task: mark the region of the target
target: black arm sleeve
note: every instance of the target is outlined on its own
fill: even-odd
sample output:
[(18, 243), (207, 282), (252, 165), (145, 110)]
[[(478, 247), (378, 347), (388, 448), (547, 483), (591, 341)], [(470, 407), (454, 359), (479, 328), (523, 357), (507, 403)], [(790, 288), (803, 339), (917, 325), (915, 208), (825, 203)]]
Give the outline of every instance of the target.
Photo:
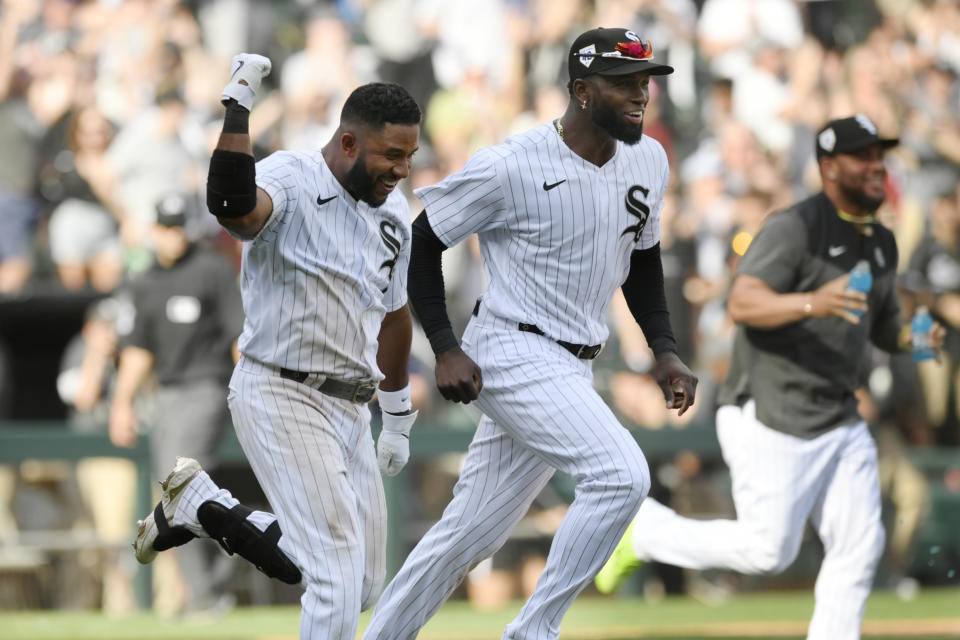
[(458, 346), (459, 342), (453, 332), (446, 307), (445, 288), (442, 272), (442, 252), (447, 249), (432, 230), (424, 209), (415, 220), (412, 226), (411, 256), (408, 273), (408, 295), (411, 307), (431, 344), (434, 353), (438, 355), (443, 352)]
[[(209, 167), (207, 183), (207, 205), (210, 212), (221, 218), (240, 218), (253, 211), (257, 202), (254, 158), (248, 154), (218, 149), (214, 150)], [(238, 104), (236, 100), (231, 99), (226, 102), (226, 111), (223, 128), (224, 134), (248, 134), (249, 111)]]
[(210, 212), (220, 218), (239, 218), (247, 215), (255, 209), (257, 197), (256, 193), (255, 164), (254, 158), (250, 154), (214, 149), (209, 167), (207, 185), (207, 205)]
[(662, 264), (660, 254), (660, 243), (651, 248), (643, 250), (635, 250), (632, 254), (629, 274), (621, 288), (630, 311), (641, 328), (649, 346), (657, 356), (665, 352), (677, 352), (676, 342), (671, 328), (665, 296)]

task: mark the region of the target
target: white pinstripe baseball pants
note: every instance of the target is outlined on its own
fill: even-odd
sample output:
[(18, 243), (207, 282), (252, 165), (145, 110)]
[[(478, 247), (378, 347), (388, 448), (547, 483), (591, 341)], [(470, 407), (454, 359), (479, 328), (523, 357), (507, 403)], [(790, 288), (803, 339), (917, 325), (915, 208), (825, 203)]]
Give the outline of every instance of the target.
[(564, 613), (611, 553), (650, 487), (648, 465), (633, 437), (621, 426), (592, 386), (591, 363), (577, 359), (550, 339), (517, 330), (516, 325), (493, 318), (483, 307), (478, 318), (472, 320), (465, 333), (462, 347), (483, 369), (484, 387), (477, 404), (485, 414), (478, 426), (452, 499), (443, 515), (418, 544), (383, 594), (364, 637), (368, 640), (408, 640), (414, 638), (474, 565), (498, 549), (557, 468), (576, 479), (576, 496), (554, 538), (544, 570), (534, 592), (516, 619), (505, 628), (504, 640), (545, 640), (557, 638)]
[(694, 569), (727, 568), (746, 574), (778, 573), (789, 567), (798, 553), (807, 519), (811, 520), (824, 545), (825, 556), (817, 578), (815, 590), (816, 605), (807, 638), (811, 640), (858, 640), (864, 612), (876, 565), (884, 547), (876, 447), (864, 422), (834, 429), (814, 439), (802, 439), (770, 429), (756, 419), (752, 400), (743, 407), (725, 406), (717, 411), (717, 433), (730, 472), (738, 520), (696, 520), (683, 517), (652, 499), (645, 501), (637, 514), (632, 543), (637, 557)]
[(230, 384), (229, 404), (239, 441), (260, 485), (278, 517), (283, 534), (278, 544), (302, 571), (304, 591), (299, 637), (314, 640), (355, 640), (359, 614), (374, 604), (385, 579), (386, 506), (370, 428), (370, 415), (368, 407), (325, 395), (308, 386), (277, 376), (272, 369), (247, 358), (240, 359)]

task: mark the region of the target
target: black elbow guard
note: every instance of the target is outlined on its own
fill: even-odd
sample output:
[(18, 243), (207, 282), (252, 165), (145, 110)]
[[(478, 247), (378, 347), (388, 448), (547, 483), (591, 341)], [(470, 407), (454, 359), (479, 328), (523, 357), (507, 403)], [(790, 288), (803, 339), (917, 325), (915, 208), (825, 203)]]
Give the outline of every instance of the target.
[(256, 205), (255, 161), (249, 154), (216, 149), (213, 153), (210, 163), (207, 184), (207, 205), (210, 212), (217, 217), (228, 218), (239, 218), (251, 213)]

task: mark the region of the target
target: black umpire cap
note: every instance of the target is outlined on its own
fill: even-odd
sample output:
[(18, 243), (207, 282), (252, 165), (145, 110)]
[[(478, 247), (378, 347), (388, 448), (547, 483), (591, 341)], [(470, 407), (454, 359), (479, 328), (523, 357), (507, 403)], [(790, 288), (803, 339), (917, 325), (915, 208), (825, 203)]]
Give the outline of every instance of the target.
[(571, 46), (568, 63), (569, 77), (571, 81), (591, 74), (608, 75), (623, 75), (644, 72), (654, 75), (668, 75), (674, 71), (673, 67), (653, 62), (654, 57), (653, 48), (649, 41), (642, 41), (636, 33), (630, 30), (619, 28), (604, 28), (600, 27), (587, 31), (577, 37)]
[(818, 160), (822, 158), (842, 153), (852, 153), (874, 144), (879, 144), (885, 148), (889, 148), (897, 145), (900, 140), (893, 138), (880, 138), (875, 124), (866, 115), (858, 114), (854, 116), (830, 121), (816, 134), (816, 156)]
[(186, 195), (179, 193), (169, 193), (159, 199), (156, 206), (156, 224), (168, 227), (181, 227), (185, 226), (187, 221), (189, 204)]

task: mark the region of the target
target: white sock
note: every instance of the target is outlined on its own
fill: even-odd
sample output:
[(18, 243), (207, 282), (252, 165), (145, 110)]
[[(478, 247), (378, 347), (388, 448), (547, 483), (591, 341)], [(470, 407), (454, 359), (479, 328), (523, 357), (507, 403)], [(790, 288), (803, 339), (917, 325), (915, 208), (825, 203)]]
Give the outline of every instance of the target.
[(199, 537), (210, 537), (200, 524), (197, 518), (197, 509), (206, 501), (213, 500), (223, 505), (229, 509), (240, 503), (228, 490), (218, 487), (205, 471), (201, 471), (184, 487), (180, 501), (175, 511), (172, 524), (176, 526), (183, 526)]
[[(205, 471), (201, 471), (185, 487), (179, 504), (174, 515), (173, 524), (177, 526), (183, 526), (199, 537), (210, 537), (199, 522), (197, 518), (197, 511), (200, 505), (207, 501), (212, 500), (230, 509), (240, 503), (228, 490), (218, 487)], [(247, 518), (257, 529), (263, 532), (278, 518), (273, 514), (261, 511), (253, 511)]]
[(261, 511), (254, 511), (247, 517), (247, 521), (251, 522), (256, 528), (262, 532), (266, 530), (271, 524), (277, 520), (277, 518), (274, 514)]

